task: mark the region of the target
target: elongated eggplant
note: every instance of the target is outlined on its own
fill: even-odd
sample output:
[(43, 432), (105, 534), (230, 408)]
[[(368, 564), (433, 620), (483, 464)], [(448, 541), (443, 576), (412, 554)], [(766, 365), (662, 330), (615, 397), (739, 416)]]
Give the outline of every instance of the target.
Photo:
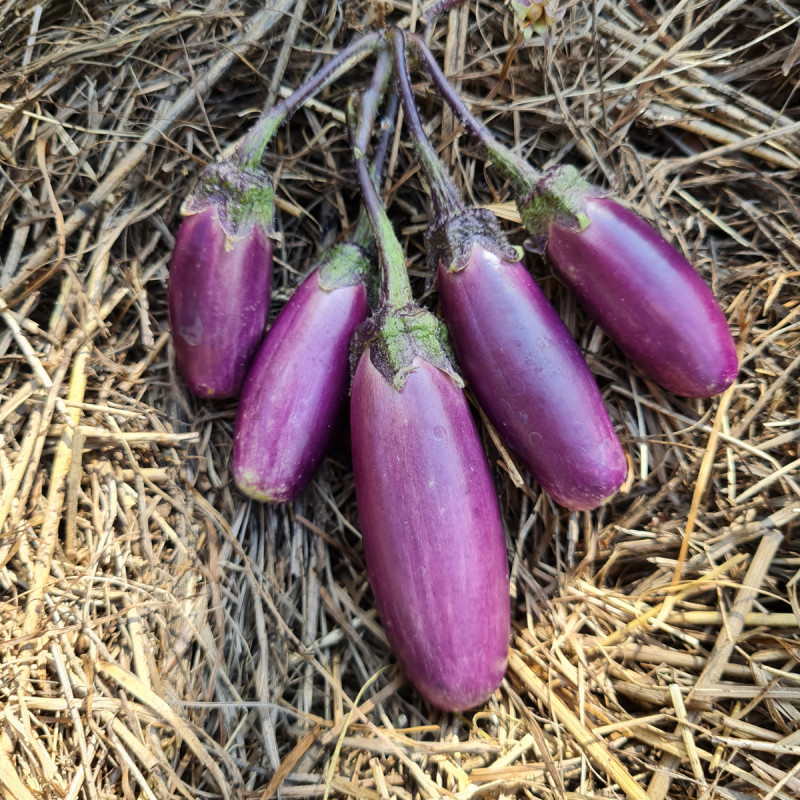
[(380, 309), (356, 330), (352, 341), (351, 432), (354, 479), (368, 575), (386, 633), (409, 678), (429, 702), (445, 710), (463, 710), (486, 700), (499, 685), (506, 667), (510, 622), (507, 552), (497, 499), (487, 462), (462, 389), (464, 383), (452, 367), (442, 323), (414, 303), (402, 248), (366, 168), (365, 158), (376, 91), (392, 70), (386, 55), (380, 56), (370, 89), (350, 97), (347, 112), (357, 178), (378, 250), (381, 276)]
[(268, 318), (272, 270), (272, 186), (264, 170), (246, 170), (227, 163), (211, 165), (183, 206), (184, 218), (178, 231), (170, 267), (168, 290), (170, 321), (178, 368), (191, 391), (200, 397), (223, 398), (236, 396), (240, 392), (248, 366), (264, 335)]
[(735, 345), (723, 313), (709, 288), (685, 258), (642, 219), (611, 199), (599, 197), (586, 199), (586, 213), (590, 224), (581, 232), (556, 224), (549, 229), (546, 252), (550, 262), (587, 312), (642, 372), (671, 392), (688, 397), (710, 397), (723, 391), (735, 380), (739, 367)]
[[(359, 358), (351, 389), (351, 429), (354, 476), (368, 574), (383, 626), (409, 678), (429, 703), (446, 710), (463, 710), (485, 701), (498, 686), (505, 671), (510, 627), (507, 554), (495, 490), (470, 411), (462, 391), (451, 374), (412, 351), (393, 361), (401, 345), (381, 349), (375, 342)], [(405, 319), (417, 338), (423, 328), (416, 315)], [(426, 331), (421, 340), (432, 340)]]
[(561, 279), (575, 295), (586, 311), (642, 372), (673, 393), (689, 397), (709, 397), (721, 392), (735, 380), (739, 368), (735, 344), (723, 313), (711, 291), (687, 260), (642, 218), (586, 183), (572, 167), (557, 167), (544, 174), (528, 197), (519, 201), (523, 220)]
[(354, 329), (365, 319), (367, 312), (367, 294), (364, 282), (370, 265), (361, 248), (351, 242), (332, 247), (323, 260), (300, 285), (272, 325), (249, 370), (238, 408), (233, 453), (233, 472), (236, 483), (243, 492), (261, 501), (285, 502), (296, 498), (320, 466), (348, 389), (348, 348)]
[(596, 383), (580, 351), (566, 327), (522, 263), (514, 257), (491, 213), (469, 210), (459, 217), (451, 218), (429, 233), (429, 252), (437, 268), (437, 285), (442, 308), (460, 365), (479, 402), (504, 442), (520, 457), (531, 474), (558, 503), (572, 510), (592, 509), (618, 490), (627, 472), (627, 462)]

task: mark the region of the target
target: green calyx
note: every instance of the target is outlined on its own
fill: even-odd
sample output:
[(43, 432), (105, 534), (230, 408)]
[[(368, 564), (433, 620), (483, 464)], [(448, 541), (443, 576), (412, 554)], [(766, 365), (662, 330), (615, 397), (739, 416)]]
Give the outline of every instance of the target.
[(369, 347), (371, 362), (387, 381), (398, 391), (402, 391), (409, 374), (415, 369), (413, 362), (415, 358), (419, 358), (446, 373), (461, 388), (464, 384), (454, 367), (445, 327), (433, 314), (415, 305), (408, 305), (398, 308), (391, 308), (385, 305), (380, 311), (356, 330), (351, 349), (351, 370), (353, 374), (364, 351)]
[(523, 225), (531, 235), (530, 247), (538, 252), (542, 252), (546, 244), (547, 235), (551, 225), (555, 224), (578, 231), (584, 230), (590, 223), (585, 202), (587, 198), (600, 196), (601, 192), (585, 180), (574, 167), (567, 165), (552, 168), (546, 171), (536, 183), (530, 193), (516, 199)]
[(185, 217), (213, 208), (217, 213), (221, 226), (227, 237), (226, 248), (231, 249), (236, 242), (247, 237), (257, 224), (268, 235), (274, 234), (275, 200), (274, 187), (269, 173), (261, 168), (246, 168), (228, 160), (209, 165), (201, 175), (191, 194), (184, 201), (181, 211)]
[(427, 256), (429, 267), (434, 273), (439, 266), (444, 266), (448, 272), (459, 272), (466, 267), (476, 244), (493, 253), (503, 261), (515, 263), (523, 257), (520, 250), (509, 243), (494, 214), (487, 209), (476, 208), (467, 210), (436, 225), (431, 225), (426, 233)]
[(372, 304), (376, 301), (379, 289), (379, 278), (376, 270), (373, 265), (374, 260), (374, 254), (370, 254), (366, 249), (350, 240), (334, 245), (327, 250), (316, 266), (319, 284), (320, 288), (327, 292), (340, 288), (362, 284), (366, 287), (368, 300)]

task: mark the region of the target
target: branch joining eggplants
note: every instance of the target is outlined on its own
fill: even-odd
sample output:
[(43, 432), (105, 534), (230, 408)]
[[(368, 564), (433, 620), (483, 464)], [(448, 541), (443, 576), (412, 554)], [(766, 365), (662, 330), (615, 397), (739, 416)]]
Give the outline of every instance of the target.
[(493, 214), (484, 209), (467, 209), (422, 127), (407, 70), (405, 43), (401, 30), (391, 32), (397, 80), (407, 126), (429, 187), (434, 213), (426, 237), (430, 267), (435, 272), (442, 309), (460, 365), (479, 402), (504, 442), (520, 457), (531, 474), (557, 502), (572, 510), (593, 508), (618, 490), (627, 472), (627, 462), (596, 383), (570, 333), (520, 260), (520, 253), (510, 245)]
[(385, 35), (383, 31), (372, 31), (357, 38), (338, 53), (288, 97), (263, 114), (250, 130), (237, 149), (235, 159), (244, 166), (252, 168), (260, 165), (267, 146), (279, 127), (310, 99), (323, 89), (362, 61), (368, 56), (384, 47)]
[(507, 552), (496, 494), (483, 450), (458, 377), (449, 360), (441, 322), (413, 303), (403, 251), (365, 167), (370, 97), (351, 98), (348, 111), (357, 177), (377, 242), (382, 278), (379, 310), (357, 330), (352, 346), (351, 431), (354, 478), (368, 575), (385, 631), (410, 680), (430, 703), (445, 710), (463, 710), (485, 701), (499, 685), (506, 668), (510, 623)]
[(477, 140), (482, 154), (490, 159), (497, 169), (513, 182), (521, 180), (519, 190), (528, 192), (532, 190), (540, 175), (529, 163), (498, 142), (487, 128), (469, 110), (461, 97), (443, 73), (430, 49), (419, 35), (411, 33), (404, 33), (407, 44), (412, 46), (421, 64), (432, 80), (442, 98), (451, 108), (470, 135)]
[(261, 116), (231, 158), (207, 166), (181, 208), (183, 220), (177, 234), (170, 267), (168, 290), (169, 313), (178, 369), (192, 392), (201, 397), (226, 398), (239, 394), (250, 362), (264, 335), (269, 312), (272, 271), (272, 237), (274, 230), (274, 188), (269, 173), (261, 165), (262, 155), (275, 132), (302, 104), (380, 46), (384, 35), (378, 31), (361, 37), (339, 53), (288, 97)]
[(443, 97), (491, 161), (511, 183), (524, 225), (530, 234), (529, 247), (545, 254), (559, 277), (575, 295), (586, 311), (642, 372), (673, 393), (692, 397), (711, 397), (734, 383), (738, 370), (738, 359), (734, 341), (723, 313), (710, 290), (688, 261), (643, 219), (584, 180), (573, 166), (558, 166), (541, 172), (499, 143), (474, 115), (449, 83), (423, 40), (413, 33), (405, 36)]
[[(239, 405), (235, 428), (232, 465), (235, 482), (244, 493), (263, 502), (286, 502), (296, 498), (316, 472), (326, 452), (347, 395), (349, 381), (348, 348), (355, 329), (367, 316), (369, 296), (375, 293), (372, 263), (373, 237), (369, 220), (363, 208), (350, 238), (328, 249), (280, 312), (261, 345), (248, 372)], [(372, 163), (372, 181), (380, 181), (397, 110), (397, 95), (393, 92), (382, 120), (380, 137)], [(370, 89), (379, 99), (390, 76), (391, 55), (385, 50), (379, 57)], [(368, 112), (374, 114), (378, 108), (373, 103)]]

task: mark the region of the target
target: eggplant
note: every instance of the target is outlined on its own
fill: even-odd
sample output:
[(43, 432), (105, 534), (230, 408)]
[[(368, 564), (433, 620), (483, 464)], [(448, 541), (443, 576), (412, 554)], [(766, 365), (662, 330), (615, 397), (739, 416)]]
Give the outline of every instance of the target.
[(177, 233), (169, 271), (168, 300), (170, 323), (178, 369), (190, 390), (197, 396), (211, 398), (229, 398), (239, 395), (250, 362), (264, 336), (268, 319), (272, 271), (272, 184), (264, 170), (245, 170), (230, 163), (214, 164), (204, 173), (194, 191), (183, 204), (184, 218)]
[(395, 69), (406, 120), (430, 195), (434, 214), (426, 235), (429, 266), (436, 273), (439, 297), (460, 365), (481, 406), (505, 443), (522, 459), (529, 472), (557, 502), (573, 510), (594, 508), (620, 488), (627, 471), (626, 460), (596, 383), (569, 332), (520, 261), (520, 251), (509, 244), (494, 215), (483, 209), (467, 209), (427, 136), (418, 113), (408, 73), (405, 36), (396, 28), (392, 34)]
[(390, 642), (411, 681), (427, 701), (443, 710), (462, 711), (485, 701), (498, 688), (506, 668), (510, 623), (509, 573), (504, 531), (489, 468), (463, 390), (463, 381), (454, 370), (441, 321), (414, 303), (402, 248), (367, 169), (365, 157), (378, 89), (392, 72), (387, 53), (381, 54), (369, 89), (350, 97), (347, 113), (356, 174), (377, 247), (381, 275), (380, 308), (355, 331), (351, 347), (351, 439), (354, 479), (367, 572), (380, 616)]
[(325, 258), (300, 285), (272, 325), (249, 370), (238, 408), (233, 449), (233, 473), (236, 484), (246, 494), (263, 502), (286, 502), (296, 498), (317, 470), (324, 456), (349, 388), (348, 347), (354, 330), (365, 319), (368, 307), (365, 280), (369, 270), (369, 261), (361, 248), (350, 242), (332, 247)]
[(501, 439), (519, 456), (530, 473), (556, 502), (572, 510), (591, 510), (617, 491), (627, 475), (627, 462), (596, 383), (578, 347), (561, 319), (506, 241), (491, 213), (473, 209), (430, 230), (428, 251), (436, 268), (439, 298), (459, 364), (479, 402)]
[(639, 216), (589, 185), (570, 166), (552, 169), (538, 183), (531, 196), (520, 205), (527, 228), (542, 238), (538, 241), (559, 278), (568, 286), (586, 311), (642, 373), (672, 393), (688, 397), (710, 397), (720, 393), (733, 383), (738, 373), (738, 359), (735, 344), (724, 315), (710, 289), (685, 258)]
[[(384, 629), (410, 680), (429, 703), (447, 711), (461, 711), (484, 702), (500, 684), (506, 667), (510, 625), (507, 552), (495, 489), (466, 398), (450, 369), (415, 345), (400, 356), (404, 345), (385, 344), (373, 341), (358, 358), (351, 389), (351, 433), (354, 479), (368, 575)], [(390, 327), (393, 332), (404, 326), (419, 343), (434, 340), (420, 310), (395, 318)]]

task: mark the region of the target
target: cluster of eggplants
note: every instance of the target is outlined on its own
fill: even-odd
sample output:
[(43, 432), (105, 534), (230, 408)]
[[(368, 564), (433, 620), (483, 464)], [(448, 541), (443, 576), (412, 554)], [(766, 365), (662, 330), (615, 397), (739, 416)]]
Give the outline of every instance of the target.
[(572, 510), (592, 509), (618, 490), (627, 472), (627, 462), (596, 383), (575, 341), (520, 259), (520, 252), (509, 244), (492, 213), (482, 209), (467, 209), (422, 128), (408, 77), (403, 33), (393, 32), (395, 67), (406, 120), (430, 190), (434, 217), (426, 235), (429, 262), (436, 275), (441, 306), (460, 365), (479, 402), (503, 441), (520, 457), (528, 470), (555, 501)]
[[(236, 422), (232, 463), (233, 478), (244, 493), (264, 502), (287, 502), (297, 497), (319, 467), (348, 392), (348, 344), (357, 325), (365, 319), (367, 311), (366, 281), (371, 267), (362, 247), (349, 241), (332, 247), (294, 293), (265, 336), (269, 307), (272, 257), (270, 204), (257, 207), (245, 224), (232, 222), (231, 205), (241, 214), (243, 205), (241, 186), (261, 195), (272, 190), (268, 176), (228, 165), (211, 167), (183, 208), (184, 218), (177, 235), (170, 270), (168, 293), (171, 327), (178, 366), (190, 390), (199, 396), (213, 398), (240, 397)], [(221, 170), (225, 181), (221, 192), (217, 185)]]
[(207, 166), (181, 207), (183, 220), (177, 233), (169, 272), (168, 295), (169, 317), (178, 369), (192, 393), (205, 398), (231, 398), (239, 395), (252, 360), (264, 337), (269, 314), (275, 201), (271, 176), (261, 165), (264, 150), (277, 129), (310, 98), (382, 44), (383, 34), (370, 31), (341, 50), (286, 98), (260, 117), (231, 157)]
[[(463, 710), (484, 701), (499, 684), (505, 670), (510, 621), (505, 540), (495, 490), (472, 416), (432, 315), (413, 305), (409, 292), (398, 300), (384, 285), (380, 310), (366, 322), (369, 262), (360, 246), (350, 241), (331, 248), (294, 294), (265, 336), (271, 276), (272, 185), (261, 168), (211, 166), (186, 204), (170, 268), (169, 309), (178, 366), (191, 391), (204, 397), (240, 397), (234, 442), (233, 475), (242, 492), (265, 502), (294, 500), (318, 468), (348, 391), (347, 349), (352, 360), (351, 425), (354, 477), (368, 574), (386, 632), (411, 681), (432, 704), (447, 710)], [(435, 215), (426, 241), (442, 307), (459, 363), (487, 417), (543, 488), (559, 503), (572, 510), (593, 508), (620, 488), (627, 463), (596, 384), (576, 344), (489, 213), (463, 207), (457, 197), (450, 208)], [(735, 379), (738, 365), (733, 339), (711, 291), (684, 258), (640, 218), (581, 180), (573, 170), (561, 168), (513, 180), (523, 222), (558, 274), (589, 313), (643, 373), (677, 394), (703, 398), (720, 392)], [(395, 284), (404, 259), (371, 183), (363, 184), (365, 140), (354, 146), (358, 176), (384, 262), (394, 260)], [(393, 42), (398, 75), (405, 74), (405, 43), (412, 41), (441, 92), (471, 132), (481, 135), (421, 41), (396, 33)], [(412, 123), (416, 112), (407, 83), (406, 116)], [(413, 138), (421, 153), (420, 125)]]
[[(366, 323), (383, 333), (380, 352), (356, 342), (358, 361), (352, 388), (351, 417), (355, 482), (368, 572), (384, 627), (411, 680), (434, 705), (457, 710), (481, 701), (500, 682), (505, 666), (506, 561), (494, 555), (502, 549), (495, 500), (485, 492), (485, 459), (473, 430), (463, 420), (463, 397), (442, 368), (399, 347), (398, 320), (405, 322), (408, 306), (398, 306)], [(434, 223), (428, 233), (428, 254), (437, 274), (439, 298), (461, 365), (489, 418), (547, 491), (570, 509), (592, 508), (618, 489), (626, 474), (626, 461), (594, 380), (567, 330), (488, 215), (464, 209), (439, 169), (419, 121), (405, 74), (405, 39), (398, 31), (393, 37), (396, 71), (405, 112), (434, 202)], [(668, 355), (669, 367), (655, 365), (655, 374), (672, 390), (707, 396), (722, 390), (736, 378), (736, 356), (732, 338), (710, 291), (684, 260), (639, 219), (620, 210), (605, 223), (584, 194), (578, 220), (540, 212), (568, 204), (569, 198), (535, 195), (525, 198), (545, 222), (548, 253), (554, 264), (569, 273), (600, 273), (582, 297), (606, 328), (624, 338), (641, 337), (625, 350), (644, 364)], [(665, 325), (663, 316), (680, 312), (680, 306), (695, 315), (705, 341), (681, 331), (687, 320)], [(626, 303), (641, 295), (643, 306), (605, 315), (614, 306), (612, 294), (601, 290), (606, 278)], [(644, 334), (641, 324), (654, 316), (655, 335)], [(632, 285), (627, 276), (638, 271), (644, 275)], [(668, 273), (655, 279), (649, 273), (655, 269)], [(660, 292), (662, 308), (652, 307)], [(705, 351), (695, 354), (686, 342)]]

